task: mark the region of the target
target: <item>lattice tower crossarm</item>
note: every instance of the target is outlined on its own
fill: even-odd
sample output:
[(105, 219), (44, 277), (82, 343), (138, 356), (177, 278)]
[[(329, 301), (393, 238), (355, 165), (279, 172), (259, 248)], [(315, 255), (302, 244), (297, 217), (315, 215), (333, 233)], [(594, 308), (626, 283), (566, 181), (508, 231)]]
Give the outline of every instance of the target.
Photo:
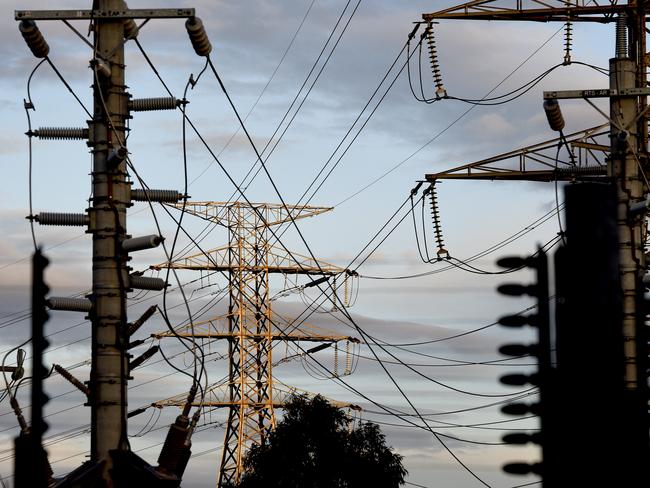
[(302, 205), (287, 205), (266, 203), (230, 202), (198, 201), (189, 201), (185, 204), (177, 204), (173, 206), (190, 214), (228, 227), (237, 226), (241, 224), (254, 222), (256, 226), (270, 227), (297, 220), (315, 216), (333, 210), (333, 207), (321, 207)]
[[(228, 385), (223, 383), (217, 383), (207, 387), (203, 401), (195, 401), (192, 406), (207, 408), (223, 408), (236, 406), (229, 399)], [(291, 399), (295, 395), (305, 394), (309, 396), (313, 396), (313, 394), (284, 384), (276, 380), (275, 408), (283, 408)], [(152, 403), (151, 406), (155, 408), (178, 407), (184, 407), (187, 399), (187, 393), (183, 393)], [(328, 398), (328, 402), (336, 407), (343, 408), (349, 408), (353, 410), (362, 410), (359, 405), (348, 402), (343, 402)]]
[[(273, 331), (271, 335), (273, 341), (310, 342), (332, 342), (348, 341), (358, 343), (358, 339), (351, 336), (338, 335), (307, 323), (290, 320), (274, 312), (272, 323)], [(224, 314), (207, 320), (183, 325), (175, 328), (173, 332), (168, 330), (152, 334), (151, 337), (158, 339), (169, 337), (190, 337), (206, 339), (234, 339), (238, 336), (229, 331), (229, 325), (232, 318), (230, 314)], [(261, 339), (261, 336), (252, 336), (251, 339)]]
[[(431, 182), (444, 179), (507, 180), (520, 180), (545, 182), (578, 180), (583, 177), (594, 178), (607, 176), (606, 157), (611, 149), (608, 144), (609, 125), (605, 124), (569, 134), (563, 139), (555, 138), (453, 168), (437, 173), (426, 174), (425, 179)], [(569, 147), (574, 157), (567, 160), (558, 158), (558, 143)]]
[(588, 0), (577, 0), (573, 1), (559, 0), (531, 0), (525, 2), (521, 0), (476, 0), (460, 3), (455, 6), (443, 9), (437, 12), (422, 14), (425, 22), (443, 19), (488, 20), (511, 20), (547, 22), (554, 21), (592, 22), (603, 23), (613, 22), (615, 15), (628, 9), (628, 5), (620, 4), (594, 5)]

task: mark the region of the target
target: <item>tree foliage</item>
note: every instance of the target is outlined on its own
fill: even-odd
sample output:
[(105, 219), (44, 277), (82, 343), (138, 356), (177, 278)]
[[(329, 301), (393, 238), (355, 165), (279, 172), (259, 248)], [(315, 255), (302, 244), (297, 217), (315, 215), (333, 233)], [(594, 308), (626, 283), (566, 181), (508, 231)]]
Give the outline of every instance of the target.
[(366, 423), (350, 431), (347, 415), (340, 409), (333, 406), (320, 396), (310, 399), (304, 396), (296, 396), (285, 408), (285, 415), (262, 445), (253, 446), (245, 458), (243, 472), (239, 488), (368, 488), (395, 488), (403, 484), (407, 472), (402, 464), (402, 456), (393, 452), (385, 443), (385, 437), (376, 424)]

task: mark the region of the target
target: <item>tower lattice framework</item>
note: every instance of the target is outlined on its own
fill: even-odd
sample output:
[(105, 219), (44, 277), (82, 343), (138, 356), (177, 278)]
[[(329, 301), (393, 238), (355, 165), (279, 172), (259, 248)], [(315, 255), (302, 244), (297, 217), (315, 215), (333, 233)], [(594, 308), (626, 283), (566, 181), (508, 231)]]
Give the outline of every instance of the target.
[[(272, 355), (273, 341), (317, 341), (322, 342), (355, 341), (352, 337), (320, 334), (273, 314), (269, 292), (269, 274), (331, 276), (354, 273), (342, 268), (292, 252), (283, 247), (271, 242), (275, 237), (269, 228), (330, 211), (328, 207), (289, 206), (265, 203), (229, 202), (188, 202), (183, 209), (189, 213), (228, 228), (229, 241), (227, 245), (158, 265), (151, 269), (169, 268), (195, 270), (224, 271), (228, 278), (229, 302), (228, 314), (199, 324), (187, 325), (176, 330), (175, 334), (190, 337), (228, 339), (228, 385), (213, 385), (208, 392), (213, 396), (225, 386), (225, 401), (206, 401), (202, 406), (225, 406), (229, 409), (218, 482), (219, 487), (238, 482), (242, 471), (244, 454), (253, 445), (262, 443), (275, 424), (275, 408), (284, 406), (287, 396), (284, 391), (275, 399)], [(159, 406), (177, 405), (176, 399), (172, 398), (159, 402)], [(159, 337), (169, 335), (163, 332)]]

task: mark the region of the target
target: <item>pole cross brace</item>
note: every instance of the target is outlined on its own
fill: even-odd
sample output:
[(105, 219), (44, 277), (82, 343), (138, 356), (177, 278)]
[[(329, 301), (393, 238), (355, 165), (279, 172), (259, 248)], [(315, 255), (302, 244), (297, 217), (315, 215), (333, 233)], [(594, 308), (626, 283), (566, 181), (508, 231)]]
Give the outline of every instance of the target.
[(96, 19), (141, 19), (164, 18), (189, 18), (195, 16), (195, 8), (168, 8), (164, 9), (131, 9), (109, 10), (15, 10), (15, 20), (73, 20)]
[(620, 90), (612, 89), (601, 89), (579, 90), (555, 91), (543, 91), (543, 97), (545, 100), (552, 99), (573, 99), (596, 98), (600, 98), (630, 96), (646, 96), (650, 95), (650, 88), (629, 88)]

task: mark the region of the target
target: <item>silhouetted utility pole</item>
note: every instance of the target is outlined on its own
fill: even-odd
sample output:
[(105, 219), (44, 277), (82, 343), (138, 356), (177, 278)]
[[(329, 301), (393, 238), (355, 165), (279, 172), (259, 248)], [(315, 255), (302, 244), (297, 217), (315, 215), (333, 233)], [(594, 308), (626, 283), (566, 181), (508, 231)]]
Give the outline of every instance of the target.
[[(50, 297), (47, 302), (51, 309), (83, 312), (88, 314), (92, 325), (91, 371), (87, 389), (88, 403), (91, 409), (91, 438), (90, 461), (71, 473), (60, 486), (124, 486), (128, 483), (154, 486), (163, 479), (170, 486), (178, 485), (183, 470), (161, 465), (158, 472), (130, 452), (127, 436), (127, 387), (130, 366), (128, 353), (129, 331), (126, 309), (127, 293), (135, 289), (162, 290), (166, 285), (161, 279), (129, 275), (129, 252), (155, 247), (160, 244), (162, 237), (157, 235), (132, 238), (127, 233), (127, 209), (135, 201), (178, 202), (183, 196), (177, 192), (164, 190), (130, 189), (128, 152), (126, 145), (126, 120), (131, 118), (131, 112), (150, 110), (176, 109), (181, 103), (174, 98), (131, 99), (125, 84), (124, 43), (137, 37), (139, 28), (133, 19), (172, 18), (187, 18), (186, 28), (194, 44), (197, 36), (205, 40), (200, 56), (209, 53), (209, 43), (200, 21), (194, 17), (194, 9), (129, 9), (123, 0), (94, 0), (91, 10), (68, 10), (16, 11), (15, 17), (20, 23), (20, 30), (33, 54), (48, 61), (49, 48), (35, 22), (42, 20), (87, 20), (94, 35), (90, 65), (93, 73), (93, 107), (88, 129), (66, 128), (40, 128), (27, 136), (45, 139), (86, 139), (93, 156), (91, 206), (85, 213), (42, 213), (28, 217), (42, 225), (73, 225), (86, 227), (93, 240), (92, 293), (85, 299)], [(188, 430), (177, 437), (178, 445), (172, 448), (189, 450)], [(26, 109), (34, 109), (26, 101)]]
[[(580, 429), (571, 430), (566, 423), (557, 432), (567, 440), (575, 433), (576, 443), (585, 442), (587, 452), (593, 452), (590, 467), (588, 458), (580, 457), (582, 469), (598, 469), (607, 466), (607, 472), (643, 473), (641, 468), (648, 460), (648, 392), (647, 307), (644, 300), (646, 265), (647, 214), (650, 204), (647, 98), (650, 94), (647, 77), (648, 61), (646, 50), (646, 0), (633, 0), (597, 5), (586, 0), (561, 1), (479, 0), (464, 3), (430, 14), (424, 14), (428, 35), (432, 39), (433, 23), (445, 19), (556, 22), (565, 22), (565, 65), (571, 64), (573, 24), (579, 22), (616, 23), (615, 54), (609, 65), (609, 88), (544, 92), (544, 106), (552, 129), (561, 133), (558, 139), (498, 156), (425, 176), (433, 184), (442, 179), (470, 179), (552, 181), (600, 180), (613, 190), (577, 190), (566, 194), (589, 196), (591, 204), (580, 204), (579, 197), (572, 197), (572, 207), (567, 216), (573, 223), (567, 226), (573, 237), (569, 236), (567, 248), (560, 253), (558, 274), (574, 284), (568, 287), (560, 279), (557, 286), (565, 291), (574, 308), (558, 319), (557, 378), (568, 398), (577, 401), (576, 390), (591, 396), (592, 403), (583, 406), (604, 415), (612, 411), (617, 429), (626, 434), (607, 437), (621, 448), (611, 455), (611, 463), (595, 453), (593, 446), (599, 441)], [(597, 127), (564, 137), (564, 122), (558, 103), (561, 99), (584, 99), (606, 119), (607, 127)], [(434, 48), (431, 54), (438, 99), (447, 97)], [(559, 153), (550, 158), (543, 151), (563, 144), (570, 153), (570, 162), (559, 164)], [(619, 315), (611, 307), (601, 314), (591, 313), (620, 292)], [(605, 196), (615, 206), (595, 215), (599, 202), (595, 195)], [(609, 98), (609, 114), (602, 111), (592, 102), (592, 98)], [(571, 452), (565, 447), (566, 456), (553, 456), (565, 468), (570, 469)], [(606, 154), (604, 164), (596, 158), (580, 158), (580, 151)], [(590, 485), (586, 480), (548, 477), (561, 483)], [(576, 358), (593, 365), (591, 373), (577, 367)], [(561, 404), (556, 412), (580, 414), (567, 404)], [(615, 286), (606, 281), (614, 264), (617, 275)], [(614, 241), (616, 257), (602, 250)], [(609, 144), (604, 144), (596, 137), (609, 133)], [(594, 354), (586, 354), (591, 344), (595, 344)], [(599, 350), (608, 351), (607, 358), (600, 356)], [(603, 381), (601, 390), (597, 379), (599, 374)], [(551, 481), (544, 486), (561, 486)], [(591, 385), (592, 389), (581, 389), (581, 385)], [(619, 345), (621, 355), (613, 353)], [(578, 386), (572, 390), (568, 383)], [(580, 287), (579, 293), (571, 287)]]

